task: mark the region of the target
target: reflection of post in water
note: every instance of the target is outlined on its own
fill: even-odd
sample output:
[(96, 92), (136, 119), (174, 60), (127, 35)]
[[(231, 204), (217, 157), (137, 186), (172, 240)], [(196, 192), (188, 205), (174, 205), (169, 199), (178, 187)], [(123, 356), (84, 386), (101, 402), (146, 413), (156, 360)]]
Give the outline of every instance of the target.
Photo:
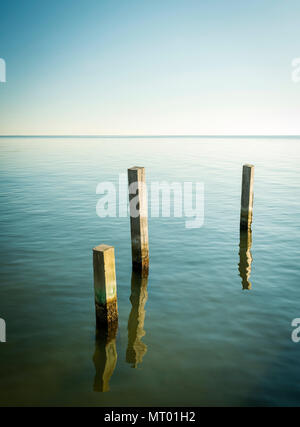
[(118, 323), (114, 322), (106, 325), (101, 325), (101, 327), (97, 327), (96, 332), (95, 352), (94, 355), (93, 360), (96, 372), (94, 383), (94, 391), (99, 392), (104, 392), (109, 391), (109, 382), (112, 375), (116, 366), (117, 361), (116, 338), (117, 331), (118, 327)]
[(240, 258), (239, 267), (239, 272), (242, 279), (242, 283), (243, 289), (251, 289), (251, 283), (249, 280), (251, 272), (252, 256), (251, 252), (252, 240), (252, 233), (251, 228), (247, 230), (240, 230), (240, 250), (239, 254)]
[(143, 358), (147, 351), (147, 347), (145, 343), (143, 343), (141, 339), (145, 334), (144, 328), (145, 312), (145, 306), (148, 296), (147, 289), (148, 277), (142, 277), (142, 275), (133, 271), (131, 281), (131, 294), (130, 299), (132, 307), (128, 322), (128, 344), (126, 356), (126, 361), (132, 365), (132, 367), (137, 368), (138, 364), (141, 363)]

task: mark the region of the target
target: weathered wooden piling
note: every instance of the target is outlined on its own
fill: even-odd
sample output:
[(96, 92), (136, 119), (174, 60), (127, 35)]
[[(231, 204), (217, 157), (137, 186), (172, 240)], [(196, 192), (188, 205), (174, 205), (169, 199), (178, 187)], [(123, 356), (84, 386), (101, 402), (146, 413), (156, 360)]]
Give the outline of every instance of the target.
[(95, 297), (96, 315), (97, 324), (110, 324), (117, 321), (118, 317), (117, 296), (116, 281), (114, 248), (106, 245), (99, 245), (93, 249), (94, 284)]
[(132, 256), (133, 269), (139, 272), (143, 275), (147, 275), (149, 270), (149, 256), (148, 233), (148, 215), (147, 192), (145, 178), (145, 167), (133, 167), (128, 170), (129, 197), (130, 213), (131, 234)]
[(254, 173), (254, 166), (249, 164), (243, 165), (242, 183), (241, 206), (240, 224), (240, 228), (246, 230), (251, 228), (253, 212), (253, 200), (254, 194), (253, 196)]

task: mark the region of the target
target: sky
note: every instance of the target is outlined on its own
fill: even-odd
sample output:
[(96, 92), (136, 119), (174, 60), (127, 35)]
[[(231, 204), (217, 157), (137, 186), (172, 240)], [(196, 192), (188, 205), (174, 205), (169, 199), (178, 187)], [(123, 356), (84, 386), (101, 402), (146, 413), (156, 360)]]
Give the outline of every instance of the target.
[(292, 60), (300, 57), (300, 0), (253, 0), (245, 2), (236, 0), (2, 0), (0, 11), (0, 57), (6, 62), (6, 83), (0, 83), (0, 135), (120, 135), (300, 135), (300, 83), (292, 80)]

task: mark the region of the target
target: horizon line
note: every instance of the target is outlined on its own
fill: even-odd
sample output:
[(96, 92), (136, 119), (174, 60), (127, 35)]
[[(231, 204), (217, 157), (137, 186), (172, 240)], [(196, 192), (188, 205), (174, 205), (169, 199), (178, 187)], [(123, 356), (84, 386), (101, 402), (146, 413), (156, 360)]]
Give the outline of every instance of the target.
[(108, 135), (102, 134), (89, 134), (85, 135), (81, 134), (49, 135), (45, 134), (37, 135), (17, 135), (11, 134), (13, 135), (0, 135), (0, 138), (110, 138), (114, 139), (121, 138), (181, 138), (300, 138), (300, 135), (236, 135), (215, 135), (193, 134), (187, 134), (153, 135), (132, 135), (112, 134)]

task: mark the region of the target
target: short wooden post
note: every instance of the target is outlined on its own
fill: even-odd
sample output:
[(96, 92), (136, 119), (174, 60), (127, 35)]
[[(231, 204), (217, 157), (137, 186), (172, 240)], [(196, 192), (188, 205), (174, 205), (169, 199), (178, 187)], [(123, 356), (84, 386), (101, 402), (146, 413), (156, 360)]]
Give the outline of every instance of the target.
[(241, 207), (240, 224), (240, 228), (246, 230), (251, 228), (253, 211), (253, 194), (254, 172), (254, 166), (246, 163), (243, 167), (242, 184)]
[(145, 167), (133, 167), (128, 170), (129, 195), (130, 213), (131, 234), (132, 256), (133, 270), (141, 272), (142, 275), (147, 275), (149, 270), (149, 256), (148, 233), (148, 215), (147, 194), (145, 178)]
[(115, 264), (115, 256), (113, 247), (105, 245), (100, 245), (93, 249), (94, 284), (95, 297), (96, 315), (97, 324), (109, 324), (115, 322), (118, 318), (117, 295), (116, 283)]

